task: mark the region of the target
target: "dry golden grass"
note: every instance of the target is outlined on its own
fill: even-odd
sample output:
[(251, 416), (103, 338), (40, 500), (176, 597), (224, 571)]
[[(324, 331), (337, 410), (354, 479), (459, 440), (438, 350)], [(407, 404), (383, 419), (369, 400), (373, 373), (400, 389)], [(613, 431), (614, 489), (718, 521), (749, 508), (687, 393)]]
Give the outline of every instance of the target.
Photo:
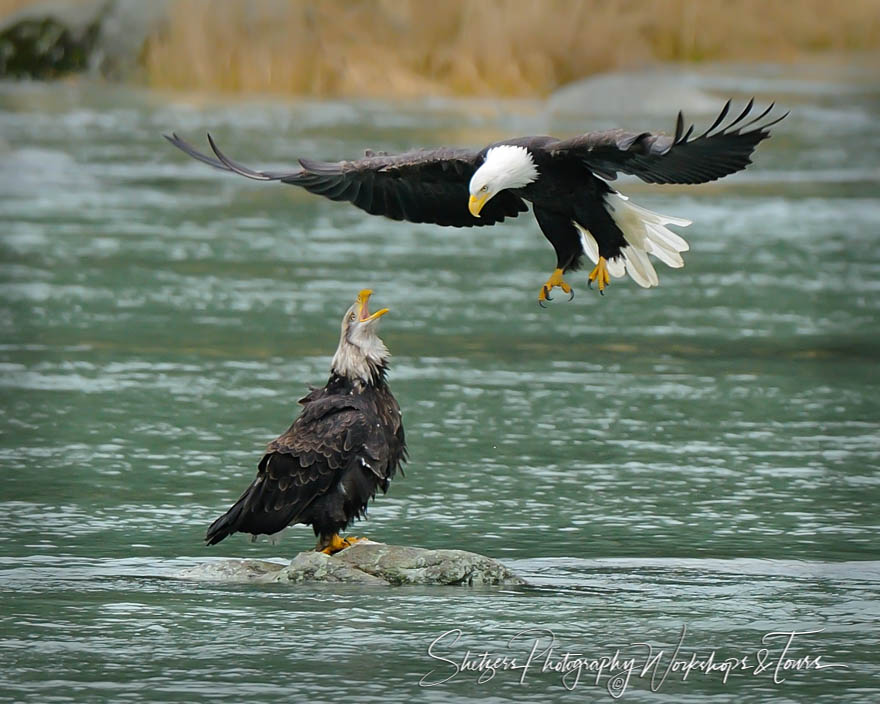
[[(149, 38), (142, 55), (145, 81), (157, 88), (189, 91), (274, 93), (325, 96), (408, 96), (430, 94), (531, 96), (545, 94), (566, 82), (601, 71), (667, 61), (794, 59), (806, 53), (824, 50), (859, 50), (880, 48), (880, 0), (683, 0), (172, 0), (169, 24)], [(0, 0), (0, 16), (4, 8), (26, 4), (28, 0)]]
[(265, 0), (256, 3), (233, 0), (176, 0), (168, 30), (150, 40), (144, 54), (145, 74), (152, 85), (163, 88), (282, 93), (324, 96), (355, 95), (487, 94), (513, 96), (542, 95), (569, 81), (604, 70), (661, 61), (788, 58), (816, 49), (860, 49), (880, 46), (880, 1), (854, 0), (835, 4), (824, 0), (412, 0)]

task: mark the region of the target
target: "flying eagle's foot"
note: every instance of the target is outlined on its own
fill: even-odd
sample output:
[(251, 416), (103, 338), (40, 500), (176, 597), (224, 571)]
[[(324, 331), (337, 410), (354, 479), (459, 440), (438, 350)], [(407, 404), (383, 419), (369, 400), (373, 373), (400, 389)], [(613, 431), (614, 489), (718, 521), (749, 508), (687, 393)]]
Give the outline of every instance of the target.
[(574, 292), (570, 285), (565, 282), (563, 278), (563, 270), (557, 268), (550, 276), (545, 284), (541, 288), (539, 293), (538, 302), (541, 307), (545, 307), (544, 302), (553, 300), (550, 296), (551, 290), (556, 287), (562, 288), (563, 292), (569, 294), (569, 300), (573, 300)]
[(594, 280), (596, 281), (600, 294), (604, 295), (604, 288), (610, 284), (610, 276), (607, 269), (607, 261), (604, 257), (600, 256), (597, 264), (588, 276), (588, 286), (591, 287)]
[(321, 552), (328, 555), (332, 555), (353, 545), (358, 542), (369, 540), (363, 537), (348, 536), (344, 538), (340, 537), (338, 534), (334, 533), (329, 539), (321, 539), (316, 547), (316, 551)]

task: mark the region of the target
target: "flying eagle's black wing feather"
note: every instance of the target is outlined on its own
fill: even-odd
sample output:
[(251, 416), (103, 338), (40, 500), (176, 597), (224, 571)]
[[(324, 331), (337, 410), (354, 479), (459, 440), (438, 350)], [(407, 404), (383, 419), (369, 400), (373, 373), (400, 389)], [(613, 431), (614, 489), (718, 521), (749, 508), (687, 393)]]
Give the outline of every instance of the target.
[(383, 215), (392, 219), (461, 227), (491, 225), (528, 210), (523, 200), (511, 192), (502, 192), (486, 204), (479, 219), (472, 216), (468, 209), (468, 184), (478, 165), (478, 151), (442, 148), (433, 150), (419, 150), (396, 155), (375, 154), (356, 161), (324, 162), (301, 159), (302, 171), (282, 178), (282, 182), (300, 186), (311, 192), (336, 200), (345, 200), (372, 214)]
[(235, 504), (209, 527), (205, 538), (209, 545), (219, 542), (235, 531), (258, 534), (278, 532), (289, 524), (302, 518), (314, 501), (328, 492), (342, 477), (348, 469), (369, 463), (371, 468), (381, 466), (374, 456), (372, 437), (375, 425), (361, 409), (354, 407), (344, 399), (331, 397), (309, 404), (288, 430), (270, 444), (258, 467), (257, 477)]
[(170, 135), (162, 135), (167, 141), (194, 159), (218, 169), (235, 173), (251, 179), (264, 181), (273, 180), (279, 180), (284, 177), (292, 175), (291, 172), (270, 172), (256, 171), (243, 166), (227, 158), (217, 147), (210, 134), (206, 135), (217, 157), (213, 158), (199, 151), (192, 145), (174, 133)]
[(288, 172), (260, 171), (252, 169), (232, 160), (221, 151), (209, 133), (208, 139), (216, 158), (204, 154), (175, 134), (164, 136), (169, 142), (193, 158), (216, 168), (255, 180), (268, 181), (275, 180), (302, 187), (313, 193), (337, 201), (347, 201), (371, 214), (383, 215), (392, 219), (462, 227), (491, 225), (526, 211), (527, 207), (522, 199), (508, 191), (500, 193), (485, 205), (478, 219), (468, 211), (468, 184), (479, 163), (480, 151), (444, 148), (412, 151), (395, 155), (367, 150), (365, 158), (352, 161), (324, 162), (307, 159), (300, 159), (301, 168)]
[(769, 136), (769, 129), (789, 114), (760, 124), (773, 108), (772, 104), (758, 116), (744, 123), (754, 106), (751, 100), (737, 118), (723, 125), (730, 107), (729, 100), (712, 126), (700, 135), (691, 139), (694, 127), (685, 130), (683, 114), (679, 113), (674, 136), (656, 135), (648, 132), (636, 133), (618, 129), (589, 133), (548, 145), (547, 149), (553, 157), (578, 159), (599, 176), (613, 180), (619, 172), (634, 175), (647, 182), (667, 184), (692, 184), (712, 181), (744, 169), (751, 161), (750, 157), (757, 144)]

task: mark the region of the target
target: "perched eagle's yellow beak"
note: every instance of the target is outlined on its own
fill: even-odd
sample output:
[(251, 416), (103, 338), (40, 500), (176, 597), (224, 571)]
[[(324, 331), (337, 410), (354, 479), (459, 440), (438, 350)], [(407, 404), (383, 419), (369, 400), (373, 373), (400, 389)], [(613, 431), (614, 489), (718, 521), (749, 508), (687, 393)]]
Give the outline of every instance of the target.
[(357, 303), (359, 307), (359, 315), (358, 313), (359, 323), (368, 322), (377, 319), (389, 311), (388, 307), (381, 309), (370, 315), (368, 308), (368, 301), (373, 292), (369, 289), (365, 289), (360, 291), (357, 299)]
[(471, 195), (469, 201), (468, 207), (471, 214), (475, 217), (480, 217), (480, 212), (489, 198), (489, 192), (478, 195)]

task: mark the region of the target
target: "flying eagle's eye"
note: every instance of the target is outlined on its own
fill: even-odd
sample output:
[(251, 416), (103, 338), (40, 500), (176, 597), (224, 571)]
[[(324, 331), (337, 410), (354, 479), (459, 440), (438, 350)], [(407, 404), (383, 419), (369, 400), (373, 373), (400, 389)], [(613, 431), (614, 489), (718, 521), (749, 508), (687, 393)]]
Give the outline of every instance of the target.
[(349, 316), (349, 320), (353, 322), (355, 321), (357, 317), (355, 313), (353, 311)]

